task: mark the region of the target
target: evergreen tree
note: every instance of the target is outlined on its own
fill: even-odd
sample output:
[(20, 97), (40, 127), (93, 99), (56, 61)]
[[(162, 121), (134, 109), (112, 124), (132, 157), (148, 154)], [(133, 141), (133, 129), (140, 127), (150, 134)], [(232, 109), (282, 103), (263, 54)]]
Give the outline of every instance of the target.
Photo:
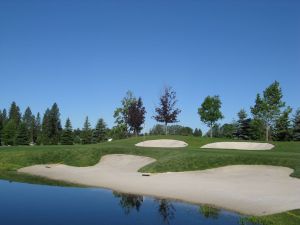
[(28, 145), (29, 143), (28, 131), (27, 126), (26, 124), (22, 122), (19, 126), (18, 129), (15, 140), (15, 144), (18, 145)]
[(213, 128), (217, 121), (223, 118), (224, 117), (221, 112), (220, 110), (222, 104), (220, 99), (219, 96), (207, 96), (201, 106), (198, 110), (198, 113), (202, 122), (206, 124), (210, 127), (210, 137), (214, 136), (213, 135)]
[(4, 120), (2, 111), (0, 109), (0, 147), (2, 144), (2, 140), (3, 142), (2, 138), (4, 125)]
[(23, 116), (22, 121), (26, 127), (29, 141), (32, 142), (33, 142), (34, 128), (34, 117), (30, 108), (31, 107), (27, 107), (25, 111)]
[(5, 145), (14, 145), (15, 141), (15, 138), (17, 129), (16, 124), (14, 120), (9, 120), (5, 125), (3, 131), (3, 141)]
[(300, 109), (298, 109), (295, 114), (293, 121), (293, 140), (296, 141), (300, 141)]
[(47, 108), (44, 114), (42, 124), (42, 135), (41, 142), (45, 145), (49, 145), (51, 143), (50, 140), (51, 134), (50, 117), (50, 110)]
[(181, 111), (180, 109), (176, 107), (177, 101), (176, 96), (176, 92), (170, 87), (165, 87), (163, 93), (160, 98), (159, 107), (156, 107), (155, 110), (156, 114), (153, 118), (158, 122), (164, 123), (165, 127), (165, 134), (167, 135), (168, 132), (167, 127), (168, 124), (178, 122), (177, 118)]
[(236, 137), (239, 139), (245, 140), (249, 140), (250, 138), (250, 127), (251, 119), (247, 118), (247, 114), (245, 110), (243, 109), (241, 109), (238, 113), (238, 118), (239, 118), (237, 122), (237, 129), (234, 135)]
[(142, 125), (145, 121), (145, 117), (146, 111), (142, 101), (141, 97), (137, 100), (132, 102), (128, 108), (128, 112), (127, 121), (126, 121), (130, 128), (130, 130), (132, 130), (136, 136), (139, 134), (142, 129)]
[(201, 129), (196, 128), (193, 133), (193, 136), (197, 137), (201, 137), (202, 135), (202, 133)]
[(252, 108), (251, 106), (251, 111), (255, 119), (261, 120), (264, 123), (266, 132), (266, 141), (270, 140), (269, 139), (270, 133), (270, 129), (278, 118), (280, 116), (281, 108), (285, 106), (285, 104), (282, 100), (283, 95), (279, 84), (276, 80), (275, 82), (265, 89), (262, 98), (258, 93), (256, 99), (255, 104)]
[(107, 138), (107, 126), (105, 122), (104, 123), (104, 119), (100, 118), (97, 123), (94, 131), (93, 132), (93, 141), (91, 142), (96, 143), (97, 143), (105, 141)]
[(74, 142), (72, 127), (71, 122), (69, 118), (67, 118), (65, 125), (65, 127), (62, 134), (61, 139), (61, 144), (64, 145), (73, 145), (73, 140)]
[(3, 109), (2, 113), (3, 121), (3, 127), (8, 121), (7, 113), (6, 109)]
[(265, 136), (265, 126), (262, 120), (254, 118), (250, 122), (250, 139), (253, 140), (263, 140)]
[(86, 117), (84, 124), (84, 126), (81, 133), (82, 144), (91, 144), (92, 142), (92, 131), (90, 123), (88, 119), (88, 117)]
[(56, 103), (54, 103), (50, 111), (49, 119), (50, 127), (50, 144), (58, 145), (56, 144), (58, 144), (60, 140), (60, 136), (62, 129), (60, 119), (60, 114), (58, 106)]
[(237, 126), (236, 123), (227, 123), (223, 124), (220, 128), (220, 136), (222, 137), (229, 138), (233, 138), (237, 130)]
[(41, 122), (40, 113), (37, 113), (37, 115), (33, 122), (34, 122), (33, 138), (33, 142), (39, 145), (41, 144), (42, 140), (42, 129)]
[(20, 109), (16, 104), (17, 103), (13, 102), (12, 103), (10, 107), (9, 114), (9, 120), (13, 120), (15, 122), (16, 126), (17, 128), (21, 120), (21, 116)]

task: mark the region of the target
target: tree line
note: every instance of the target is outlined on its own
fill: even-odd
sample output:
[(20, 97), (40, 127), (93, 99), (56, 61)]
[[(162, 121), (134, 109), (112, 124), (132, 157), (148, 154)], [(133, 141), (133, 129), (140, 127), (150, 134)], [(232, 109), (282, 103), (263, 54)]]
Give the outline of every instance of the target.
[[(141, 97), (137, 97), (129, 90), (121, 101), (121, 105), (114, 110), (115, 125), (110, 130), (102, 117), (98, 120), (96, 126), (92, 128), (88, 117), (86, 117), (82, 129), (73, 129), (70, 118), (67, 119), (63, 128), (61, 124), (60, 113), (58, 105), (54, 103), (51, 108), (47, 108), (42, 118), (39, 112), (35, 116), (28, 106), (22, 116), (19, 106), (13, 101), (7, 113), (6, 109), (0, 110), (0, 145), (22, 145), (35, 144), (54, 145), (61, 144), (68, 145), (76, 143), (79, 144), (86, 144), (97, 143), (108, 140), (108, 138), (119, 139), (128, 137), (134, 135), (140, 135), (144, 125), (145, 121), (146, 110)], [(255, 103), (250, 109), (252, 117), (249, 117), (243, 108), (237, 113), (238, 119), (230, 123), (226, 123), (221, 126), (218, 121), (224, 118), (221, 109), (222, 103), (219, 96), (207, 96), (201, 105), (198, 109), (198, 114), (202, 122), (206, 124), (209, 128), (208, 136), (233, 138), (245, 140), (277, 140), (279, 141), (300, 140), (300, 109), (297, 110), (293, 118), (291, 118), (292, 109), (282, 100), (283, 96), (279, 83), (275, 81), (260, 94), (256, 96)], [(202, 136), (202, 131), (199, 129), (192, 130), (191, 128), (178, 125), (168, 125), (179, 122), (178, 117), (181, 111), (177, 106), (176, 92), (170, 87), (165, 87), (159, 99), (159, 103), (155, 110), (155, 114), (152, 118), (156, 120), (159, 124), (155, 125), (150, 131), (151, 135), (162, 134), (189, 135)]]

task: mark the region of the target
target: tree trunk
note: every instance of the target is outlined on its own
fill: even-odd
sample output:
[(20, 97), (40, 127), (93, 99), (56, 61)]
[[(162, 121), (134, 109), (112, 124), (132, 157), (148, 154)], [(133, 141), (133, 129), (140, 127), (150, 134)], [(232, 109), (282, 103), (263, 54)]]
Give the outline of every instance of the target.
[(168, 133), (167, 123), (165, 123), (165, 135), (169, 134)]
[(269, 139), (269, 126), (267, 124), (266, 129), (266, 140), (268, 143)]
[(210, 130), (210, 138), (214, 137), (213, 136), (213, 125), (211, 123)]

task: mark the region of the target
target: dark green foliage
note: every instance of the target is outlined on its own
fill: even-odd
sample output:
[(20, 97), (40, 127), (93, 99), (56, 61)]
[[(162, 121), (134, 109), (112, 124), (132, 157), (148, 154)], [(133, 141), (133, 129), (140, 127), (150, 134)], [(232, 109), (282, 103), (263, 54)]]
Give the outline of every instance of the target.
[(15, 141), (15, 137), (17, 132), (17, 126), (14, 120), (9, 120), (5, 125), (3, 129), (3, 141), (5, 145), (14, 145)]
[(273, 134), (274, 140), (281, 141), (287, 141), (291, 140), (292, 136), (291, 123), (289, 117), (289, 116), (292, 111), (292, 110), (289, 106), (280, 116), (276, 121), (275, 124), (273, 131)]
[(9, 120), (13, 120), (15, 123), (17, 127), (18, 127), (18, 126), (21, 121), (21, 117), (20, 108), (15, 104), (17, 103), (13, 102), (12, 103), (10, 107), (9, 114)]
[(176, 107), (177, 101), (176, 96), (176, 92), (170, 87), (165, 87), (163, 93), (160, 98), (159, 106), (155, 108), (156, 115), (152, 117), (158, 122), (160, 122), (165, 124), (165, 134), (169, 133), (168, 132), (167, 126), (169, 123), (173, 123), (178, 122), (177, 117), (180, 113), (181, 111), (180, 109)]
[(161, 135), (165, 134), (165, 130), (164, 126), (160, 124), (157, 124), (152, 127), (154, 128), (151, 128), (149, 133), (151, 134), (149, 135)]
[(82, 145), (83, 144), (91, 144), (92, 142), (92, 131), (90, 123), (88, 117), (86, 117), (83, 128), (81, 134)]
[(111, 138), (116, 139), (122, 139), (126, 138), (128, 134), (127, 131), (127, 126), (125, 124), (122, 124), (115, 126), (110, 130), (109, 135)]
[[(169, 135), (179, 135), (186, 136), (193, 135), (193, 129), (189, 127), (185, 127), (180, 125), (169, 125), (171, 126), (167, 126), (167, 128)], [(158, 125), (154, 125), (152, 129), (150, 129), (150, 134), (153, 135), (161, 135), (165, 134), (165, 127), (163, 125), (157, 124)]]
[(199, 210), (202, 215), (206, 218), (218, 219), (219, 215), (221, 210), (208, 205), (202, 205), (204, 206), (200, 206)]
[(18, 129), (15, 139), (15, 144), (18, 145), (29, 145), (29, 141), (30, 143), (28, 132), (29, 132), (27, 128), (27, 124), (26, 124), (22, 122), (19, 126)]
[(265, 137), (265, 127), (264, 122), (258, 119), (252, 119), (250, 123), (250, 139), (253, 140), (263, 140)]
[(28, 138), (30, 142), (34, 142), (34, 136), (33, 138), (34, 134), (34, 120), (35, 120), (34, 116), (31, 111), (30, 107), (27, 107), (22, 118), (22, 123), (24, 123), (27, 130), (28, 136)]
[(48, 145), (48, 144), (53, 145), (59, 144), (61, 132), (62, 130), (61, 126), (59, 109), (56, 103), (54, 103), (51, 109), (52, 110), (47, 109), (44, 115), (42, 125), (42, 136), (43, 136), (42, 140), (43, 144)]
[(142, 125), (145, 121), (145, 117), (146, 111), (142, 101), (141, 97), (139, 97), (138, 100), (132, 101), (128, 108), (128, 114), (126, 122), (130, 128), (130, 130), (134, 132), (135, 135), (138, 135), (143, 128)]
[(221, 112), (220, 110), (221, 108), (221, 104), (222, 104), (220, 99), (219, 96), (207, 96), (201, 106), (198, 110), (198, 113), (202, 122), (206, 124), (210, 127), (210, 137), (213, 137), (213, 127), (216, 123), (216, 122), (224, 117)]
[(104, 120), (105, 119), (100, 118), (97, 123), (94, 131), (93, 132), (92, 142), (95, 143), (99, 143), (107, 140), (108, 131), (107, 126)]
[(51, 143), (50, 140), (51, 134), (50, 117), (50, 110), (47, 108), (44, 114), (42, 124), (42, 140), (41, 142), (45, 145), (49, 145)]
[(299, 108), (296, 112), (296, 113), (293, 120), (293, 140), (298, 141), (300, 141), (300, 110)]
[(69, 118), (67, 118), (65, 125), (65, 127), (62, 133), (61, 140), (61, 144), (64, 145), (73, 145), (74, 140), (73, 136), (73, 132), (71, 122)]
[(4, 123), (4, 119), (2, 111), (0, 109), (0, 147), (2, 144), (2, 139), (3, 133)]
[[(137, 100), (133, 93), (130, 91), (129, 90), (126, 94), (126, 96), (122, 99), (121, 104), (122, 106), (118, 108), (114, 111), (114, 115), (116, 127), (119, 129), (115, 130), (117, 133), (126, 127), (126, 135), (127, 137), (128, 127), (129, 127), (128, 122), (128, 112), (129, 108), (133, 102), (136, 102)], [(122, 133), (118, 133), (120, 134)], [(116, 136), (118, 136), (117, 134)], [(121, 136), (123, 135), (119, 135)]]
[(256, 119), (263, 121), (265, 126), (266, 134), (266, 141), (270, 140), (269, 139), (269, 131), (270, 129), (278, 118), (280, 114), (281, 110), (281, 108), (285, 106), (285, 102), (282, 101), (282, 97), (283, 97), (279, 82), (275, 81), (275, 82), (265, 89), (262, 98), (258, 93), (255, 102), (255, 106), (251, 107), (251, 111), (255, 120)]
[(199, 129), (197, 128), (196, 127), (193, 133), (193, 136), (198, 137), (202, 137), (202, 132), (200, 128)]
[(242, 140), (247, 140), (251, 139), (251, 119), (249, 118), (247, 118), (247, 114), (245, 110), (243, 109), (241, 109), (238, 113), (237, 129), (235, 133), (234, 134), (235, 137)]
[(42, 140), (42, 127), (41, 122), (40, 113), (37, 113), (36, 119), (34, 121), (33, 138), (33, 142), (39, 145), (41, 144)]
[(237, 127), (238, 126), (234, 123), (226, 123), (220, 127), (219, 131), (220, 137), (231, 138), (233, 138), (235, 133), (236, 133)]

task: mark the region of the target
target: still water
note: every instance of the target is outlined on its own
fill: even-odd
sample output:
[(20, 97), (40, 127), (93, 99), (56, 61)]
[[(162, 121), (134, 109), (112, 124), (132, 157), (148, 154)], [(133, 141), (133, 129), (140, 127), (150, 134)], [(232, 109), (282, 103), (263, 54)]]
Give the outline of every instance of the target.
[(238, 225), (240, 217), (238, 214), (205, 206), (201, 206), (178, 202), (133, 195), (127, 195), (110, 191), (110, 190), (95, 188), (80, 188), (60, 187), (19, 183), (0, 180), (0, 224), (7, 225), (64, 225), (68, 224), (73, 225), (134, 225), (154, 225), (158, 224), (191, 225), (201, 224), (202, 225)]

